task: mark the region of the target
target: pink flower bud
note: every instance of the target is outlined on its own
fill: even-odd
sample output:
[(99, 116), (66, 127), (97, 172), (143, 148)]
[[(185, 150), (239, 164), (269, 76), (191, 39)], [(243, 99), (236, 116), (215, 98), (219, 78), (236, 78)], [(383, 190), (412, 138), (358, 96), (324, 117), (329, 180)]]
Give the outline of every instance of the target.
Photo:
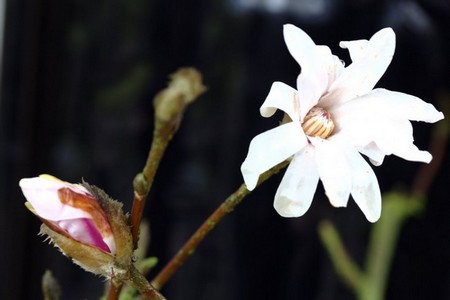
[(26, 204), (29, 209), (36, 215), (51, 229), (56, 232), (69, 238), (90, 246), (94, 247), (112, 255), (116, 254), (116, 244), (111, 226), (108, 220), (108, 217), (97, 200), (85, 187), (80, 184), (73, 184), (62, 181), (50, 175), (43, 175), (33, 178), (27, 178), (20, 180), (19, 184), (28, 202)]

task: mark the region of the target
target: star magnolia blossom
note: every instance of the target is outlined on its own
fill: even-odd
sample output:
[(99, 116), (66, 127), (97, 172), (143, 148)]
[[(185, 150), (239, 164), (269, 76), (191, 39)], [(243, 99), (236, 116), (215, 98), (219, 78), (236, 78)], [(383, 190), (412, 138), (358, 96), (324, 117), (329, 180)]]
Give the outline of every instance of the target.
[(79, 184), (71, 184), (60, 180), (50, 175), (43, 175), (33, 178), (27, 178), (20, 180), (19, 184), (27, 200), (27, 207), (41, 219), (47, 226), (61, 234), (80, 242), (97, 248), (110, 254), (115, 254), (116, 248), (114, 237), (106, 215), (95, 198), (86, 188)]
[(371, 167), (360, 154), (367, 156), (373, 165), (380, 165), (386, 155), (393, 154), (411, 161), (430, 162), (432, 158), (430, 153), (418, 149), (413, 143), (412, 126), (410, 120), (433, 123), (444, 118), (443, 114), (427, 103), (411, 95), (379, 88), (373, 89), (391, 62), (395, 48), (395, 34), (391, 28), (385, 28), (374, 34), (370, 40), (342, 41), (340, 46), (349, 50), (352, 63), (345, 67), (339, 58), (333, 55), (327, 46), (316, 45), (308, 35), (300, 29), (292, 25), (284, 25), (284, 38), (290, 53), (301, 67), (301, 72), (297, 79), (297, 90), (281, 82), (274, 82), (268, 95), (260, 110), (262, 117), (270, 117), (279, 109), (286, 113), (288, 121), (277, 127), (256, 136), (250, 143), (248, 154), (242, 165), (241, 170), (247, 187), (250, 191), (256, 187), (260, 175), (274, 166), (287, 159), (291, 160), (275, 196), (274, 207), (282, 217), (297, 217), (303, 215), (310, 206), (320, 177), (326, 193), (333, 207), (346, 207), (350, 194), (369, 221), (374, 222), (379, 219), (381, 211), (381, 195), (377, 179)]

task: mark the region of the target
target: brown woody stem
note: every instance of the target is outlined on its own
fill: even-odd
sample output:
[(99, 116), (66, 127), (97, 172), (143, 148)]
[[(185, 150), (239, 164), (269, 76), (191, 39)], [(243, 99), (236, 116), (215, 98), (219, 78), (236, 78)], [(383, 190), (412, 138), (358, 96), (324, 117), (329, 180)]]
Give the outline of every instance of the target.
[[(239, 188), (226, 199), (203, 223), (185, 243), (168, 263), (152, 281), (152, 285), (155, 289), (160, 290), (179, 268), (194, 252), (197, 247), (203, 240), (215, 227), (222, 219), (225, 216), (234, 210), (234, 209), (250, 192), (243, 183)], [(265, 173), (261, 175), (259, 180), (258, 185), (265, 181), (273, 175), (277, 173), (287, 165), (289, 161), (285, 161), (274, 167)]]
[(111, 280), (110, 283), (107, 296), (107, 300), (115, 300), (119, 299), (120, 292), (123, 284), (121, 283), (117, 285)]
[[(175, 133), (178, 129), (184, 112), (188, 105), (194, 101), (199, 96), (206, 91), (206, 87), (202, 85), (202, 74), (193, 68), (181, 68), (170, 76), (170, 81), (168, 87), (159, 92), (155, 97), (153, 102), (155, 110), (155, 125), (152, 144), (148, 155), (147, 160), (142, 172), (137, 174), (133, 182), (134, 191), (134, 195), (130, 219), (131, 230), (134, 247), (136, 249), (139, 237), (139, 231), (142, 218), (148, 195), (154, 180), (155, 175), (167, 146)], [(114, 287), (112, 283), (110, 289), (108, 296), (108, 300), (116, 300), (120, 294), (122, 284), (118, 284)]]

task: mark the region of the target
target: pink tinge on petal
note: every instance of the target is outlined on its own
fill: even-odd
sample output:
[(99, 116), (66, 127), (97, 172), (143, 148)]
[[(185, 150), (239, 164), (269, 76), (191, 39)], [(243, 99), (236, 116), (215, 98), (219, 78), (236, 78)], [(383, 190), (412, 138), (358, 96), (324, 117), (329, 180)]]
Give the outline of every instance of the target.
[(69, 234), (69, 236), (78, 241), (98, 248), (106, 252), (111, 253), (111, 249), (105, 242), (102, 236), (96, 227), (92, 219), (82, 218), (83, 219), (78, 219), (64, 220), (55, 222), (57, 226), (58, 226)]
[(81, 186), (79, 188), (75, 188), (76, 185), (71, 185), (66, 182), (48, 179), (45, 177), (36, 177), (34, 178), (25, 178), (20, 180), (19, 184), (26, 199), (30, 202), (34, 209), (36, 214), (45, 219), (53, 221), (68, 219), (72, 219), (85, 218), (89, 217), (89, 213), (74, 207), (69, 206), (62, 203), (61, 202), (58, 195), (58, 190), (62, 188), (75, 189), (74, 192), (79, 192), (84, 195), (85, 194)]

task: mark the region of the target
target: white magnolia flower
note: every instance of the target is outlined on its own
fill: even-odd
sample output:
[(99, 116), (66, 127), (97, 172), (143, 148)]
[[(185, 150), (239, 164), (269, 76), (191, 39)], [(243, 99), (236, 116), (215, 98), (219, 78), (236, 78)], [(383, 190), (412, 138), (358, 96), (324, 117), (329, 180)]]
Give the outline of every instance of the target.
[(395, 34), (391, 28), (385, 28), (374, 34), (370, 40), (342, 41), (340, 46), (349, 50), (352, 63), (346, 68), (337, 56), (333, 56), (328, 46), (316, 45), (308, 35), (300, 29), (292, 25), (284, 25), (284, 37), (289, 51), (301, 67), (301, 72), (297, 79), (297, 90), (281, 82), (274, 82), (268, 95), (260, 110), (262, 117), (270, 117), (279, 109), (285, 112), (290, 120), (275, 128), (258, 135), (251, 141), (248, 154), (241, 168), (247, 188), (252, 191), (256, 186), (260, 175), (279, 163), (287, 159), (292, 159), (275, 195), (274, 208), (283, 217), (297, 217), (303, 215), (310, 206), (320, 177), (331, 204), (336, 207), (346, 207), (350, 194), (371, 223), (379, 219), (381, 211), (381, 195), (377, 179), (371, 167), (360, 154), (365, 154), (374, 165), (380, 165), (386, 155), (393, 154), (411, 161), (431, 162), (432, 156), (426, 151), (420, 151), (413, 143), (413, 130), (410, 120), (433, 123), (445, 117), (431, 105), (412, 95), (373, 87), (384, 73), (391, 61), (395, 48)]

